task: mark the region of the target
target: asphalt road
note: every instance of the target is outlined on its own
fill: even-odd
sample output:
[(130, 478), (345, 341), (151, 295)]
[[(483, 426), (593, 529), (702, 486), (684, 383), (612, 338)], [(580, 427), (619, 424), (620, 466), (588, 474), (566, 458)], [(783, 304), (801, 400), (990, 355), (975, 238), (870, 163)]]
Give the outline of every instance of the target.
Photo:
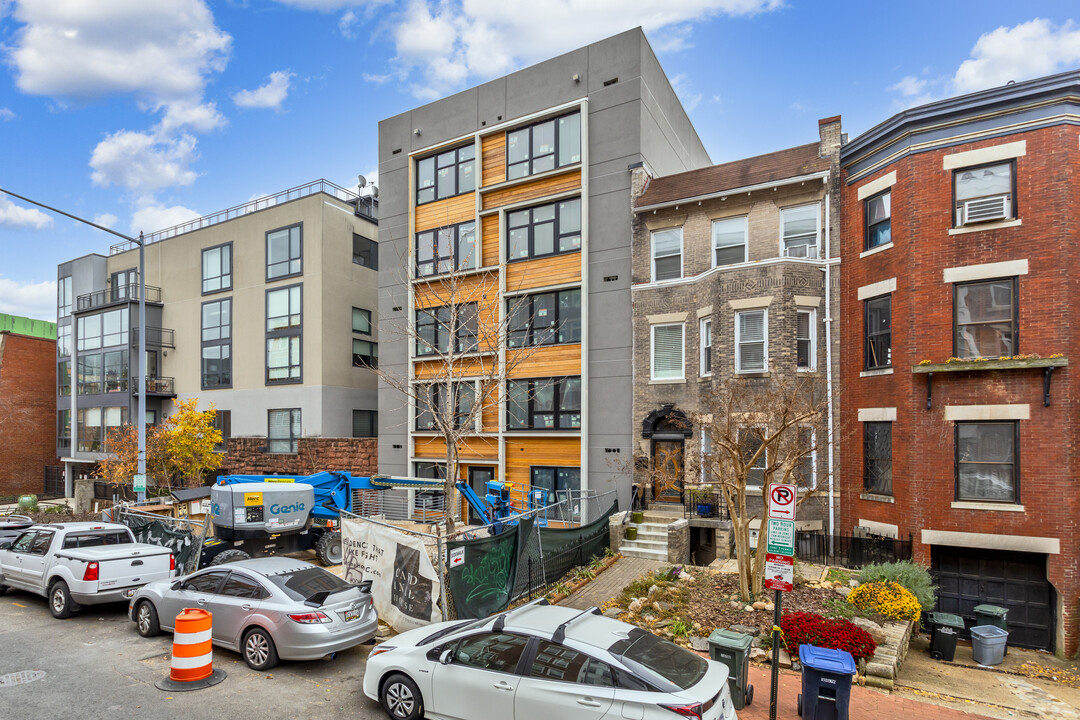
[(362, 681), (370, 645), (362, 645), (326, 659), (304, 662), (284, 662), (263, 674), (249, 669), (237, 653), (214, 647), (214, 668), (225, 670), (228, 678), (214, 687), (188, 692), (164, 692), (153, 685), (169, 674), (171, 634), (149, 639), (139, 637), (122, 604), (87, 607), (67, 621), (52, 618), (44, 598), (13, 590), (0, 599), (0, 714), (5, 720), (67, 718), (82, 720), (125, 720), (135, 718), (202, 720), (260, 720), (264, 718), (305, 720), (355, 718), (374, 720), (388, 718), (379, 705), (363, 696)]

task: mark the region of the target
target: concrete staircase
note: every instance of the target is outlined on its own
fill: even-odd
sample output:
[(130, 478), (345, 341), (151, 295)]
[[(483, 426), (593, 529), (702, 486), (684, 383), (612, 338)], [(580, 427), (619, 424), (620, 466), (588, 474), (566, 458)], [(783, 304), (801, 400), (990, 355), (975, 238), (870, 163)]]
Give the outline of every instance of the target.
[(664, 562), (668, 560), (669, 555), (668, 540), (668, 525), (674, 521), (682, 519), (682, 513), (665, 510), (649, 510), (644, 513), (644, 522), (639, 524), (629, 523), (626, 527), (636, 527), (638, 532), (636, 540), (629, 540), (624, 537), (620, 545), (620, 551), (624, 556), (642, 558)]

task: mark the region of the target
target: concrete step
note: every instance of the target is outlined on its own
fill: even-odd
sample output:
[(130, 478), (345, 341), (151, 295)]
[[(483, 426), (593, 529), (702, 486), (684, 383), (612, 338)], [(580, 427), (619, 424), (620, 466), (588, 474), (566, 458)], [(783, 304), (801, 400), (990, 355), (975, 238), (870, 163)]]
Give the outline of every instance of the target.
[(631, 525), (637, 528), (640, 533), (645, 532), (649, 533), (662, 534), (666, 536), (667, 532), (667, 525), (662, 523), (644, 522), (646, 523), (635, 524), (631, 523)]
[(643, 539), (639, 536), (637, 540), (623, 540), (622, 547), (629, 545), (630, 547), (650, 549), (667, 550), (667, 545), (666, 541), (657, 540)]
[(644, 519), (648, 522), (655, 522), (663, 524), (669, 524), (683, 518), (683, 512), (674, 512), (649, 510), (644, 513)]
[(667, 561), (667, 552), (666, 548), (662, 550), (656, 550), (626, 546), (628, 541), (624, 541), (620, 548), (620, 552), (627, 557), (637, 557), (647, 559), (662, 561)]

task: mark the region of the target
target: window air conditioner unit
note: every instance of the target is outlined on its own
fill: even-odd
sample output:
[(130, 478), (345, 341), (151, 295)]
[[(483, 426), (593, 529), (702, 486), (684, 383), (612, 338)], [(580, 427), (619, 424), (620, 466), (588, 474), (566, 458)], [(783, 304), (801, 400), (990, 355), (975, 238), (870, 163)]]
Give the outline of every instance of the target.
[(975, 199), (962, 202), (958, 210), (958, 224), (962, 225), (1007, 219), (1011, 216), (1010, 195), (1002, 195), (994, 197)]
[(814, 245), (799, 245), (786, 248), (785, 252), (785, 256), (790, 257), (814, 259), (818, 259), (818, 248)]
[(865, 526), (854, 526), (853, 531), (853, 537), (860, 538), (864, 538), (868, 537), (869, 533), (869, 528)]

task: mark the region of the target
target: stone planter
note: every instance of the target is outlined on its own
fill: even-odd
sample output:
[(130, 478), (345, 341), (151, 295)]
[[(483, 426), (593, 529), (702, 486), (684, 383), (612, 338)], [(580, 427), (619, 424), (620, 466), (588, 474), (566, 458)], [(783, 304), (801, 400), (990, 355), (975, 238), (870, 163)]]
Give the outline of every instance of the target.
[(637, 539), (638, 528), (630, 526), (626, 528), (625, 533), (625, 539), (632, 541)]
[(644, 522), (644, 511), (633, 511), (631, 514), (631, 522), (635, 524), (640, 524)]

